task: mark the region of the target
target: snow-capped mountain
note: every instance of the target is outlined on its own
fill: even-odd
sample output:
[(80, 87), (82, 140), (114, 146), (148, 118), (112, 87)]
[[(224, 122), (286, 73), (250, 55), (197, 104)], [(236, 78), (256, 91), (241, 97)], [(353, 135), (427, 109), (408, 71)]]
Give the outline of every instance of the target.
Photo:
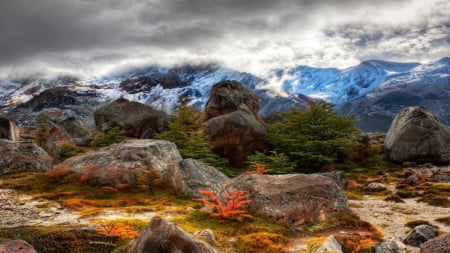
[(262, 102), (260, 113), (266, 115), (275, 112), (286, 111), (293, 106), (306, 109), (317, 99), (322, 99), (335, 104), (338, 112), (344, 115), (356, 115), (357, 126), (366, 131), (387, 131), (394, 116), (401, 109), (407, 106), (425, 106), (437, 113), (443, 122), (450, 126), (450, 57), (426, 64), (412, 63), (399, 63), (376, 60), (365, 61), (356, 66), (345, 69), (331, 68), (319, 68), (304, 66), (273, 71), (262, 77), (214, 65), (190, 65), (170, 68), (153, 66), (120, 72), (108, 76), (80, 79), (68, 76), (56, 78), (40, 78), (36, 77), (19, 80), (0, 80), (0, 114), (8, 115), (22, 125), (32, 125), (40, 112), (58, 113), (67, 116), (87, 117), (100, 105), (120, 97), (141, 102), (163, 111), (170, 113), (178, 103), (180, 97), (188, 98), (192, 106), (203, 109), (208, 99), (211, 87), (222, 80), (235, 80), (259, 95)]
[(304, 94), (316, 98), (325, 100), (331, 103), (338, 104), (366, 95), (390, 78), (402, 73), (406, 73), (420, 64), (416, 63), (398, 63), (372, 60), (363, 62), (357, 66), (341, 70), (336, 68), (316, 68), (305, 66), (301, 66), (281, 71), (279, 70), (274, 73), (275, 76), (283, 80), (282, 84), (285, 91), (291, 94)]

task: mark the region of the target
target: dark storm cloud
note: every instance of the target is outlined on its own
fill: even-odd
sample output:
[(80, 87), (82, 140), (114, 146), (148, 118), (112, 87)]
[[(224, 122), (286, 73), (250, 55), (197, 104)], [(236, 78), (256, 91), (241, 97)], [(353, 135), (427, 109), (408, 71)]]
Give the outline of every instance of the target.
[[(357, 53), (355, 59), (367, 57), (365, 50), (385, 50), (391, 44), (403, 37), (415, 45), (415, 50), (419, 50), (419, 45), (425, 48), (436, 47), (433, 54), (440, 55), (446, 52), (442, 47), (448, 44), (448, 4), (446, 0), (430, 0), (429, 12), (420, 14), (414, 22), (404, 22), (399, 25), (394, 22), (377, 21), (378, 12), (389, 16), (389, 12), (423, 1), (391, 0), (340, 0), (154, 0), (5, 0), (0, 2), (0, 72), (29, 67), (36, 65), (41, 69), (50, 68), (81, 69), (87, 72), (116, 64), (175, 62), (186, 60), (218, 60), (232, 67), (249, 66), (255, 69), (262, 69), (259, 63), (275, 65), (280, 64), (300, 64), (307, 63), (318, 65), (334, 61), (339, 64), (339, 58), (348, 59), (352, 53)], [(413, 36), (427, 37), (419, 40)], [(398, 47), (399, 54), (404, 50)], [(371, 15), (376, 18), (367, 19)]]

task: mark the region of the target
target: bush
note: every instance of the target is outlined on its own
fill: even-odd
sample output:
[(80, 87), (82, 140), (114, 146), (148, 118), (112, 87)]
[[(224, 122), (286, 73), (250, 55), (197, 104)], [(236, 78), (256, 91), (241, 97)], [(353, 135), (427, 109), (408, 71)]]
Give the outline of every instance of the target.
[(85, 152), (80, 148), (73, 144), (67, 141), (62, 141), (62, 148), (59, 152), (59, 160), (62, 161), (63, 161), (71, 157)]
[(295, 162), (291, 162), (286, 154), (280, 153), (280, 154), (275, 151), (271, 151), (267, 154), (260, 152), (256, 151), (256, 153), (247, 157), (250, 171), (254, 169), (254, 164), (262, 164), (269, 170), (268, 173), (271, 174), (283, 174), (292, 172), (295, 168)]
[(125, 132), (119, 127), (114, 127), (104, 132), (103, 131), (99, 131), (94, 138), (91, 143), (92, 148), (93, 147), (105, 147), (110, 145), (114, 143), (118, 143), (122, 142), (125, 138)]
[(354, 125), (354, 117), (343, 117), (334, 112), (332, 105), (324, 102), (319, 102), (310, 108), (310, 110), (305, 112), (292, 108), (290, 112), (283, 114), (283, 122), (268, 125), (268, 134), (270, 143), (275, 151), (286, 154), (291, 161), (296, 161), (296, 169), (304, 172), (315, 172), (336, 162), (343, 161), (347, 154), (357, 149), (361, 146), (360, 141), (360, 132)]

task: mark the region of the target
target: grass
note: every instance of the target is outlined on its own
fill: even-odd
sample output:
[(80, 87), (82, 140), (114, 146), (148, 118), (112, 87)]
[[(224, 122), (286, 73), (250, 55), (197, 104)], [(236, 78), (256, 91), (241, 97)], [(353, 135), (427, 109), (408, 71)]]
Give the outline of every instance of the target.
[(436, 219), (435, 221), (442, 223), (448, 226), (450, 226), (450, 216), (446, 216), (448, 217), (444, 217)]

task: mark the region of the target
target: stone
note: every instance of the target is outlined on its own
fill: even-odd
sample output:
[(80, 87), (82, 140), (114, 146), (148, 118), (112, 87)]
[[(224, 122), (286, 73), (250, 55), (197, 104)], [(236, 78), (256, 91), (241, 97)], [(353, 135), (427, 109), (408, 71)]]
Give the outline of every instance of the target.
[(229, 80), (220, 82), (213, 86), (211, 90), (209, 99), (205, 107), (205, 119), (208, 120), (215, 117), (233, 112), (238, 110), (247, 112), (256, 116), (258, 113), (260, 106), (260, 100), (258, 96), (245, 88), (238, 82)]
[(405, 179), (405, 183), (407, 183), (407, 184), (412, 186), (416, 186), (420, 184), (420, 180), (416, 175), (413, 175), (409, 176), (409, 177)]
[(450, 234), (446, 234), (439, 236), (429, 240), (421, 245), (420, 249), (420, 253), (450, 253)]
[(12, 141), (19, 141), (20, 135), (20, 129), (15, 123), (11, 121), (6, 118), (0, 117), (0, 139), (8, 139)]
[(375, 253), (406, 253), (406, 248), (404, 244), (400, 241), (395, 239), (395, 238), (390, 237), (385, 239), (381, 242), (379, 243), (375, 246)]
[(35, 144), (31, 142), (16, 142), (9, 140), (4, 139), (0, 139), (0, 175), (4, 173), (12, 172), (27, 171), (46, 171), (52, 168), (52, 159), (42, 148)]
[(203, 230), (197, 231), (193, 234), (195, 238), (202, 240), (206, 242), (211, 245), (214, 245), (216, 241), (215, 235), (211, 229), (205, 229)]
[(311, 253), (327, 253), (331, 252), (336, 253), (343, 253), (342, 247), (333, 235), (332, 235), (328, 237), (327, 237), (325, 241), (316, 247), (314, 247), (311, 249)]
[(158, 133), (167, 128), (168, 122), (168, 116), (164, 113), (146, 105), (138, 102), (132, 101), (122, 98), (116, 100), (97, 109), (94, 113), (94, 119), (98, 130), (102, 131), (106, 131), (114, 127), (119, 127), (124, 130), (127, 137), (144, 138), (152, 138), (154, 134)]
[(74, 156), (57, 165), (60, 167), (67, 167), (79, 175), (84, 174), (86, 166), (95, 166), (99, 171), (95, 175), (102, 183), (109, 184), (114, 183), (110, 180), (115, 180), (108, 168), (124, 168), (129, 169), (128, 174), (121, 179), (126, 183), (132, 184), (136, 182), (136, 178), (142, 173), (141, 169), (154, 172), (157, 176), (167, 182), (170, 186), (191, 197), (204, 197), (198, 193), (198, 189), (213, 189), (219, 184), (230, 179), (213, 167), (204, 164), (194, 159), (187, 159), (183, 160), (177, 149), (175, 144), (164, 140), (138, 139), (129, 140), (94, 151)]
[(223, 183), (220, 188), (216, 189), (216, 195), (222, 196), (226, 193), (229, 194), (235, 190), (242, 190), (247, 192), (251, 201), (248, 205), (248, 212), (265, 216), (277, 221), (289, 223), (300, 224), (316, 221), (323, 221), (349, 211), (347, 199), (342, 188), (336, 184), (332, 178), (317, 174), (296, 174), (270, 175), (255, 174), (251, 175), (243, 175), (232, 179)]
[(95, 135), (96, 131), (95, 126), (91, 125), (84, 120), (77, 118), (72, 117), (65, 119), (58, 124), (61, 128), (65, 130), (70, 137), (71, 142), (78, 146), (88, 146), (93, 139)]
[(413, 246), (418, 247), (423, 243), (437, 236), (438, 235), (436, 230), (432, 227), (428, 225), (420, 225), (415, 227), (415, 228), (411, 230), (403, 241), (405, 244)]
[(224, 81), (217, 84), (212, 88), (209, 99), (205, 108), (205, 113), (206, 125), (204, 131), (209, 138), (213, 147), (213, 151), (223, 157), (229, 158), (231, 163), (238, 167), (246, 167), (247, 156), (255, 153), (255, 151), (264, 151), (268, 148), (267, 135), (267, 130), (262, 120), (258, 114), (261, 102), (258, 96), (244, 88), (243, 85), (235, 81)]
[(0, 244), (0, 253), (37, 253), (37, 252), (32, 245), (31, 245), (27, 242), (23, 240), (12, 240), (14, 241), (10, 241)]
[(395, 162), (403, 162), (407, 161), (420, 162), (446, 163), (450, 162), (450, 136), (450, 129), (442, 123), (439, 120), (435, 114), (423, 107), (408, 107), (403, 109), (396, 115), (386, 136), (383, 147), (388, 158)]
[(177, 226), (156, 215), (141, 232), (139, 236), (135, 240), (131, 241), (126, 250), (126, 253), (155, 253), (178, 252), (203, 253), (215, 253), (216, 251), (213, 247), (202, 241), (198, 240)]
[(218, 116), (206, 121), (205, 134), (208, 135), (213, 146), (213, 151), (221, 156), (229, 158), (233, 164), (239, 167), (244, 167), (248, 155), (254, 154), (255, 151), (263, 151), (268, 148), (267, 139), (267, 130), (263, 123), (257, 120), (255, 116), (245, 111), (235, 111), (224, 115)]
[(377, 182), (373, 182), (363, 187), (363, 190), (367, 191), (376, 192), (383, 191), (387, 189), (386, 185)]
[(229, 179), (228, 177), (219, 171), (215, 168), (204, 164), (194, 159), (185, 159), (181, 161), (179, 169), (168, 172), (167, 179), (173, 185), (184, 193), (190, 196), (200, 198), (205, 197), (201, 194), (197, 191), (201, 189), (206, 190), (212, 190), (216, 188), (218, 184), (222, 183)]
[(106, 172), (97, 174), (98, 178), (106, 183), (112, 177), (105, 171), (109, 168), (115, 167), (118, 168), (128, 168), (136, 171), (129, 174), (128, 183), (133, 183), (138, 172), (135, 169), (142, 169), (154, 171), (161, 179), (166, 179), (169, 171), (179, 169), (182, 158), (177, 149), (175, 144), (164, 140), (138, 139), (130, 139), (118, 144), (114, 144), (100, 149), (96, 151), (89, 152), (72, 157), (59, 164), (58, 167), (67, 167), (77, 174), (83, 174), (86, 166), (94, 166)]

